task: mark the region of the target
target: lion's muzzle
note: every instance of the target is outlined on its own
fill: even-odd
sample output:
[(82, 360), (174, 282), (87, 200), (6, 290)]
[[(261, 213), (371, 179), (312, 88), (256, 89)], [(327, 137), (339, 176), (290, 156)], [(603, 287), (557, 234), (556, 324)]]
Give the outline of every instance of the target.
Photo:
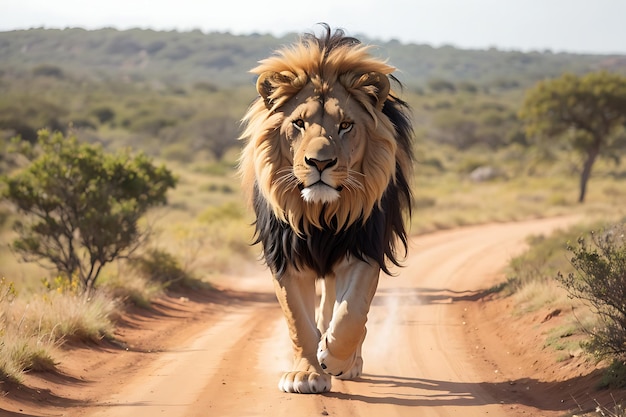
[(341, 171), (338, 167), (339, 161), (337, 154), (336, 144), (333, 142), (332, 137), (324, 135), (319, 135), (306, 141), (305, 152), (300, 156), (304, 162), (301, 166), (306, 169), (299, 172), (301, 181), (301, 195), (305, 202), (312, 203), (330, 203), (337, 200), (340, 196), (342, 178)]

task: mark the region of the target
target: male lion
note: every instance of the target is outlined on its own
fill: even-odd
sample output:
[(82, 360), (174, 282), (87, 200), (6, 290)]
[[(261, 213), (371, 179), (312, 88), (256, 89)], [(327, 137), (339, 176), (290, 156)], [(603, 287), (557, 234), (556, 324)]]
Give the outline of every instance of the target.
[[(408, 240), (403, 219), (410, 215), (411, 193), (408, 182), (413, 162), (411, 140), (413, 132), (408, 116), (408, 105), (390, 92), (390, 80), (397, 81), (391, 74), (395, 69), (369, 54), (369, 48), (339, 29), (333, 32), (324, 24), (325, 34), (319, 38), (310, 33), (260, 63), (252, 72), (258, 75), (256, 86), (260, 96), (253, 102), (243, 120), (245, 128), (242, 137), (246, 142), (240, 161), (240, 175), (256, 215), (256, 243), (262, 243), (265, 260), (273, 275), (276, 294), (287, 321), (294, 352), (293, 369), (283, 374), (278, 385), (283, 392), (318, 393), (331, 390), (331, 376), (348, 380), (360, 376), (363, 364), (360, 347), (365, 339), (367, 315), (377, 286), (380, 269), (390, 275), (387, 262), (399, 265), (395, 246), (400, 242), (406, 254)], [(316, 279), (323, 279), (320, 308), (315, 316)]]

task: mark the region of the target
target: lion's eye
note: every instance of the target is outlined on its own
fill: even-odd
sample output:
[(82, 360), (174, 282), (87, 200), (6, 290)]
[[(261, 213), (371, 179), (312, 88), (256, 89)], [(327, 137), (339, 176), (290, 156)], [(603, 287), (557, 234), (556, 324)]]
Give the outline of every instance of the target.
[(303, 129), (305, 127), (305, 123), (303, 119), (297, 119), (292, 122), (292, 123), (295, 127), (299, 129)]
[(344, 121), (339, 124), (339, 134), (342, 135), (350, 131), (354, 125), (354, 122)]

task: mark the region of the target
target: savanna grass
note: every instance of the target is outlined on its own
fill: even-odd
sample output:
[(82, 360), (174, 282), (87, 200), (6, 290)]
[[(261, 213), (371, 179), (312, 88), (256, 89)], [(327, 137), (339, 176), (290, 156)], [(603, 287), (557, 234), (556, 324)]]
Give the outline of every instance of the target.
[(13, 283), (3, 278), (0, 283), (0, 374), (3, 378), (20, 381), (25, 370), (53, 370), (56, 364), (54, 358), (56, 349), (69, 341), (98, 341), (106, 337), (112, 337), (113, 325), (110, 317), (117, 308), (116, 302), (103, 293), (97, 292), (88, 298), (73, 291), (66, 286), (55, 286), (35, 294), (29, 293), (22, 295), (18, 294)]

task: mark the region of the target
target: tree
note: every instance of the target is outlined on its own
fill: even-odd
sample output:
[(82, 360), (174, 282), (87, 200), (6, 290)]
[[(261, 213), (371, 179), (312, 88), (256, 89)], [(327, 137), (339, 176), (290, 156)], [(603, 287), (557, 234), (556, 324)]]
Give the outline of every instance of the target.
[(587, 74), (579, 77), (571, 74), (565, 74), (559, 78), (541, 81), (527, 92), (524, 102), (520, 111), (520, 118), (526, 123), (526, 130), (529, 137), (559, 138), (569, 140), (574, 149), (583, 154), (583, 164), (581, 172), (579, 202), (584, 202), (587, 185), (593, 165), (599, 155), (611, 147), (618, 149), (615, 144), (626, 123), (626, 77), (602, 71)]
[(132, 157), (126, 153), (107, 154), (98, 146), (79, 143), (76, 137), (41, 130), (38, 139), (38, 151), (24, 170), (4, 179), (6, 186), (3, 195), (17, 207), (19, 213), (25, 215), (16, 222), (15, 227), (18, 237), (12, 244), (13, 249), (27, 261), (50, 261), (61, 275), (66, 276), (71, 282), (77, 278), (81, 290), (91, 292), (104, 265), (116, 259), (126, 256), (138, 247), (145, 233), (140, 230), (138, 222), (150, 207), (166, 203), (166, 191), (175, 186), (176, 181), (172, 173), (163, 166), (157, 167), (143, 154)]

